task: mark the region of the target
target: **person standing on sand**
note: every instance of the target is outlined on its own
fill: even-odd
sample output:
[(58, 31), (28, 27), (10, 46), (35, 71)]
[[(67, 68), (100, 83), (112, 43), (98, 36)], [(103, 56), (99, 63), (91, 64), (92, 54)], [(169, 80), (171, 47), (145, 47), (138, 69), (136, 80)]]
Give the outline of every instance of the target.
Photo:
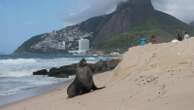
[(174, 43), (178, 42), (183, 41), (183, 38), (181, 34), (179, 33), (178, 32), (177, 36), (178, 37), (170, 42)]
[(150, 42), (153, 44), (157, 44), (158, 42), (158, 40), (156, 36), (154, 35), (152, 35), (150, 39)]
[(146, 38), (143, 36), (142, 35), (139, 41), (139, 45), (141, 46), (144, 46), (146, 43)]
[(183, 41), (183, 38), (181, 34), (179, 32), (177, 35), (177, 40), (179, 41)]
[(184, 40), (186, 40), (190, 38), (190, 34), (189, 36), (188, 32), (185, 32), (184, 36)]

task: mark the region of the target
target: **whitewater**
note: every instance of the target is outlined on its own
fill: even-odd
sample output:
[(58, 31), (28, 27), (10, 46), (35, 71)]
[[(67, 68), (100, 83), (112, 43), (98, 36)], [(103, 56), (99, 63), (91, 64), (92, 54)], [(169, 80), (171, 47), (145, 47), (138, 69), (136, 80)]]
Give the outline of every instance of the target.
[[(53, 78), (45, 76), (33, 76), (33, 72), (42, 69), (49, 69), (53, 67), (58, 67), (75, 63), (77, 63), (83, 58), (81, 57), (70, 57), (66, 58), (41, 58), (5, 58), (7, 59), (0, 58), (0, 97), (3, 97), (17, 94), (23, 91), (39, 87), (51, 85), (64, 82), (65, 81), (69, 79), (61, 78)], [(87, 62), (94, 63), (96, 62), (100, 59), (96, 57), (87, 57), (85, 58), (89, 61)]]

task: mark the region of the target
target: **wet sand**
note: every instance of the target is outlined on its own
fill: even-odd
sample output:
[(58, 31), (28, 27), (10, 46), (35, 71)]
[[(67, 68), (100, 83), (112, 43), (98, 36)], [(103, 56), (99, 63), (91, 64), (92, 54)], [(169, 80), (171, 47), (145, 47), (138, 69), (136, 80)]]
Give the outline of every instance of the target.
[(48, 85), (34, 88), (32, 88), (25, 90), (13, 95), (7, 96), (1, 96), (0, 99), (0, 107), (3, 107), (8, 106), (14, 103), (21, 102), (27, 99), (29, 99), (33, 97), (37, 97), (41, 95), (46, 94), (50, 92), (54, 91), (59, 88), (64, 88), (73, 80), (67, 80), (69, 81), (65, 81), (57, 84)]

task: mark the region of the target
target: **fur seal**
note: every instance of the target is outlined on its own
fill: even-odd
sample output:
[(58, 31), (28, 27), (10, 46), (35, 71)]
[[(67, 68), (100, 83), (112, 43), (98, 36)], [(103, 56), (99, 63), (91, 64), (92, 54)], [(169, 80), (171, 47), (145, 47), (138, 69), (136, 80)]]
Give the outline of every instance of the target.
[(87, 64), (87, 61), (84, 59), (82, 59), (78, 65), (77, 69), (76, 70), (76, 76), (74, 80), (70, 85), (67, 90), (68, 99), (69, 98), (70, 98), (80, 95), (87, 93), (88, 93), (93, 90), (93, 91), (96, 90), (106, 88), (104, 87), (98, 88), (94, 83), (93, 77), (93, 73), (91, 69)]

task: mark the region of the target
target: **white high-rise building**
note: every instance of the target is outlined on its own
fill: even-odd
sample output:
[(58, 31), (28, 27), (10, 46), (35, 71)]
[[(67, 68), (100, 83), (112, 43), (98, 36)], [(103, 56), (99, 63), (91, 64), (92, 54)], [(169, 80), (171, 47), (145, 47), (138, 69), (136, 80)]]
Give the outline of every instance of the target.
[(90, 43), (88, 39), (81, 39), (77, 42), (79, 42), (79, 53), (84, 53), (88, 51), (89, 51), (90, 47)]

